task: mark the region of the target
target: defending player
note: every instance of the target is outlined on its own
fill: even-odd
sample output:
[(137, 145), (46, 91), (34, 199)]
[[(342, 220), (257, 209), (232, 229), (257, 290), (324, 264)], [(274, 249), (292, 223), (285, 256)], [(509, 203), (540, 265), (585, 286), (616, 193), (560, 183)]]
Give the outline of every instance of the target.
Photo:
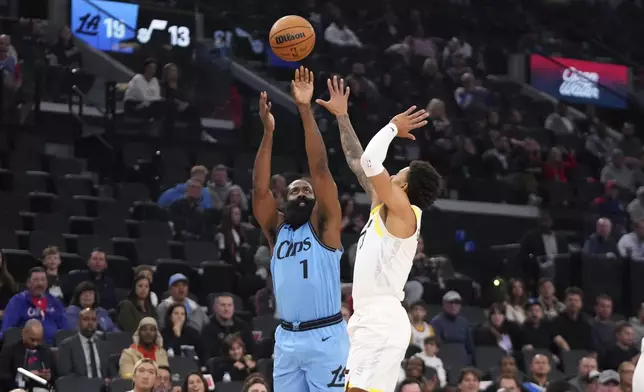
[(340, 259), (342, 252), (340, 237), (341, 212), (336, 185), (328, 167), (326, 149), (311, 110), (311, 101), (313, 90), (313, 73), (303, 68), (296, 70), (292, 88), (292, 94), (301, 116), (305, 132), (305, 143), (312, 184), (304, 180), (296, 180), (287, 187), (287, 200), (283, 214), (277, 211), (274, 198), (269, 188), (271, 161), (272, 139), (275, 124), (265, 92), (260, 95), (260, 114), (264, 127), (264, 135), (255, 162), (253, 177), (253, 212), (270, 243), (272, 255), (271, 266), (277, 309), (282, 319), (275, 335), (276, 340), (274, 356), (274, 389), (279, 392), (340, 391), (344, 388), (344, 370), (349, 348), (349, 340), (341, 312)]
[(410, 341), (411, 327), (407, 314), (401, 303), (404, 298), (403, 288), (410, 271), (417, 245), (421, 221), (421, 210), (431, 205), (435, 200), (440, 188), (440, 176), (428, 162), (412, 161), (410, 165), (391, 177), (383, 165), (389, 145), (396, 136), (415, 140), (410, 131), (426, 125), (428, 114), (423, 110), (415, 111), (415, 106), (396, 116), (372, 138), (364, 152), (352, 128), (347, 113), (349, 88), (344, 89), (344, 80), (335, 78), (328, 81), (330, 96), (329, 101), (316, 100), (338, 118), (343, 148), (349, 165), (373, 203), (370, 217), (360, 236), (354, 267), (353, 292), (354, 314), (349, 321), (348, 329), (351, 345), (347, 366), (347, 391), (392, 392), (395, 388), (401, 363)]

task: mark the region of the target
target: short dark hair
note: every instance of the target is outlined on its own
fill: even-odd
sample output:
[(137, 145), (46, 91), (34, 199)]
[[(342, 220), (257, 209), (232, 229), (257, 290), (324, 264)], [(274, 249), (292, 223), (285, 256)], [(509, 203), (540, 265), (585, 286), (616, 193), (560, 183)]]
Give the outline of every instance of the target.
[(396, 390), (398, 392), (402, 391), (405, 386), (408, 385), (416, 384), (417, 385), (422, 389), (423, 386), (421, 384), (418, 380), (407, 378), (401, 382)]
[(571, 384), (567, 382), (569, 381), (563, 380), (557, 380), (559, 381), (554, 381), (547, 386), (546, 391), (547, 392), (569, 392), (573, 390)]
[(608, 301), (613, 302), (612, 298), (609, 295), (604, 293), (605, 294), (601, 294), (596, 297), (596, 303), (598, 303), (603, 300), (607, 300)]
[(103, 248), (99, 247), (96, 247), (91, 250), (89, 255), (87, 256), (90, 257), (95, 252), (102, 253), (106, 255), (107, 255), (107, 253)]
[(551, 278), (546, 277), (542, 277), (544, 278), (539, 279), (538, 283), (538, 287), (541, 288), (544, 284), (549, 282), (550, 283), (554, 284)]
[(38, 267), (33, 267), (28, 271), (28, 275), (27, 279), (30, 279), (34, 273), (46, 273), (46, 271), (43, 267), (37, 266)]
[(572, 287), (568, 287), (565, 291), (565, 295), (564, 298), (567, 298), (572, 295), (577, 295), (581, 297), (583, 300), (583, 290), (577, 287), (573, 286)]
[(408, 184), (407, 193), (410, 203), (422, 209), (424, 209), (432, 205), (437, 198), (441, 188), (441, 176), (432, 165), (427, 162), (418, 160), (415, 160), (410, 163), (407, 181)]
[(98, 307), (100, 300), (99, 292), (94, 284), (88, 281), (85, 281), (78, 284), (75, 289), (70, 305), (75, 305), (80, 307), (80, 297), (83, 292), (93, 291), (95, 295), (94, 303), (92, 309)]
[(411, 304), (410, 309), (412, 310), (417, 307), (421, 307), (427, 310), (427, 306), (425, 302), (423, 300), (419, 300)]
[(158, 65), (158, 61), (154, 58), (150, 57), (151, 58), (146, 58), (143, 63), (143, 66), (144, 70), (148, 66), (152, 64)]
[(432, 344), (433, 345), (439, 346), (439, 340), (437, 336), (428, 336), (423, 340), (424, 345)]
[(470, 374), (474, 376), (479, 381), (480, 381), (482, 377), (482, 373), (477, 369), (472, 367), (465, 367), (460, 370), (460, 373), (458, 379), (458, 383), (460, 384), (463, 380), (466, 375)]
[(632, 328), (632, 325), (627, 321), (621, 321), (617, 323), (615, 327), (615, 332), (616, 334), (621, 333), (623, 329), (628, 328)]
[(158, 366), (158, 370), (167, 370), (171, 375), (171, 370), (169, 366), (161, 365), (162, 366)]

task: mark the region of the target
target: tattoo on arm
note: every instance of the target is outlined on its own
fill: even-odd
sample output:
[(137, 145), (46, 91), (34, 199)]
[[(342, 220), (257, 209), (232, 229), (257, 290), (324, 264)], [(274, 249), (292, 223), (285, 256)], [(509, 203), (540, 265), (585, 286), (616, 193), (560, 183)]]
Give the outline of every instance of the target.
[(365, 174), (360, 164), (361, 157), (364, 151), (353, 128), (348, 115), (346, 114), (338, 117), (337, 119), (340, 131), (341, 144), (345, 155), (346, 160), (350, 168), (354, 173), (363, 189), (371, 199), (374, 193), (373, 186)]

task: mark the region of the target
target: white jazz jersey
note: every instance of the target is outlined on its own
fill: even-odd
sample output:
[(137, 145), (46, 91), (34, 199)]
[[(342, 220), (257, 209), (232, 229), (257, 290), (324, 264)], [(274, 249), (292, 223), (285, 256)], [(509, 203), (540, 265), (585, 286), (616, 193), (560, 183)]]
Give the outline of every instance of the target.
[(420, 208), (412, 206), (416, 216), (416, 231), (410, 237), (403, 239), (392, 236), (387, 230), (380, 214), (383, 203), (372, 209), (369, 219), (360, 235), (354, 266), (354, 273), (352, 295), (355, 307), (359, 307), (361, 302), (366, 301), (374, 297), (390, 296), (395, 298), (401, 303), (404, 299), (404, 287), (411, 269), (417, 248), (422, 212)]

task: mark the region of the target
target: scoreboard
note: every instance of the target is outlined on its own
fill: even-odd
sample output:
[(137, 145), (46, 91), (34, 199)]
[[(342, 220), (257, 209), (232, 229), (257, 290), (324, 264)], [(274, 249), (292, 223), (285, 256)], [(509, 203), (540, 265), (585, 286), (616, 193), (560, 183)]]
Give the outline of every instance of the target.
[(153, 48), (163, 46), (170, 46), (174, 49), (191, 49), (193, 44), (195, 31), (195, 17), (192, 13), (123, 2), (99, 0), (71, 0), (70, 26), (74, 36), (101, 51), (124, 53), (132, 53), (136, 47), (140, 46)]

